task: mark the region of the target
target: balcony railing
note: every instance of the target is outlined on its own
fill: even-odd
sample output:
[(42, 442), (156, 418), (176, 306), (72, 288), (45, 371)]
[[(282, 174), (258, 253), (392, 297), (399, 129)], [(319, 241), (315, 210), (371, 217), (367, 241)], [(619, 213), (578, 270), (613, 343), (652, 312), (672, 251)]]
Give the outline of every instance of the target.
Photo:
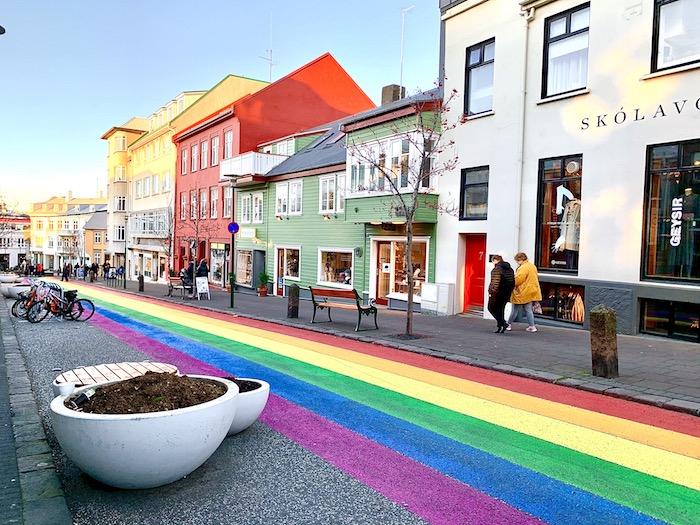
[(249, 152), (231, 158), (220, 161), (220, 182), (227, 181), (229, 176), (263, 175), (267, 174), (270, 170), (289, 157), (288, 156), (255, 152)]

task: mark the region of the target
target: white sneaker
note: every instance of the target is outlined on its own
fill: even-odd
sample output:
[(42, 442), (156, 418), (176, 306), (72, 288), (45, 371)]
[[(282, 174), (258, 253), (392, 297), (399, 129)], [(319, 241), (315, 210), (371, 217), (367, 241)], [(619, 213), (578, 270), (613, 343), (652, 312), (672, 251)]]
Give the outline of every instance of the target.
[(506, 329), (506, 331), (511, 331), (512, 329), (512, 328), (511, 324), (507, 324)]
[(539, 330), (534, 326), (528, 326), (526, 329), (526, 331), (531, 332), (536, 332)]

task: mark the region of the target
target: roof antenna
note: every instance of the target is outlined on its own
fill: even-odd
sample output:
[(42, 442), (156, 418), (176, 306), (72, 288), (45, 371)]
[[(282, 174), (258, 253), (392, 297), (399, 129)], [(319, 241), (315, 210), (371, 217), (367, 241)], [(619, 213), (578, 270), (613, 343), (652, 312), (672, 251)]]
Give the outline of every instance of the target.
[(269, 26), (269, 47), (265, 51), (265, 56), (260, 56), (258, 57), (267, 62), (268, 62), (269, 68), (269, 82), (272, 82), (273, 68), (275, 64), (273, 60), (272, 38), (272, 34), (271, 13), (268, 14)]

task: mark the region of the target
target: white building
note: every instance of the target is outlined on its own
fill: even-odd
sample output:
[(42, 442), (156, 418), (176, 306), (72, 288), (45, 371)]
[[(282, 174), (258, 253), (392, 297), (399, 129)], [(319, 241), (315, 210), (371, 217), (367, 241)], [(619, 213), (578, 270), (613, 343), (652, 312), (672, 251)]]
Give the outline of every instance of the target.
[(463, 113), (465, 122), (453, 131), (461, 170), (440, 182), (441, 199), (459, 196), (459, 217), (441, 216), (438, 227), (436, 282), (455, 282), (457, 311), (483, 310), (492, 254), (502, 254), (509, 261), (517, 251), (524, 251), (539, 268), (544, 298), (544, 318), (586, 325), (588, 309), (602, 302), (617, 309), (619, 330), (625, 333), (641, 332), (700, 341), (700, 31), (700, 0), (632, 0), (625, 2), (602, 0), (460, 0), (441, 0), (442, 20), (441, 64), (444, 68), (446, 94), (456, 88), (461, 94), (453, 111)]
[(23, 261), (27, 258), (30, 246), (29, 229), (30, 231), (30, 218), (28, 215), (9, 212), (5, 209), (4, 204), (0, 202), (0, 270), (4, 271), (10, 269), (20, 266)]

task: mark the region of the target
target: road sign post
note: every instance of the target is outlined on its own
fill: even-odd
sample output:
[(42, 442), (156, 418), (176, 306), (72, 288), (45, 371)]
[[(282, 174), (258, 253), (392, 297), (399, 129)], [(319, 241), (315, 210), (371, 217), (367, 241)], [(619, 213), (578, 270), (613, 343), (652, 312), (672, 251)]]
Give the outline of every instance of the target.
[(230, 308), (234, 308), (235, 302), (234, 298), (235, 278), (235, 268), (234, 264), (235, 250), (235, 235), (239, 230), (239, 225), (235, 222), (231, 222), (228, 226), (228, 230), (231, 235), (231, 248), (230, 253), (231, 261), (229, 277), (230, 291)]

